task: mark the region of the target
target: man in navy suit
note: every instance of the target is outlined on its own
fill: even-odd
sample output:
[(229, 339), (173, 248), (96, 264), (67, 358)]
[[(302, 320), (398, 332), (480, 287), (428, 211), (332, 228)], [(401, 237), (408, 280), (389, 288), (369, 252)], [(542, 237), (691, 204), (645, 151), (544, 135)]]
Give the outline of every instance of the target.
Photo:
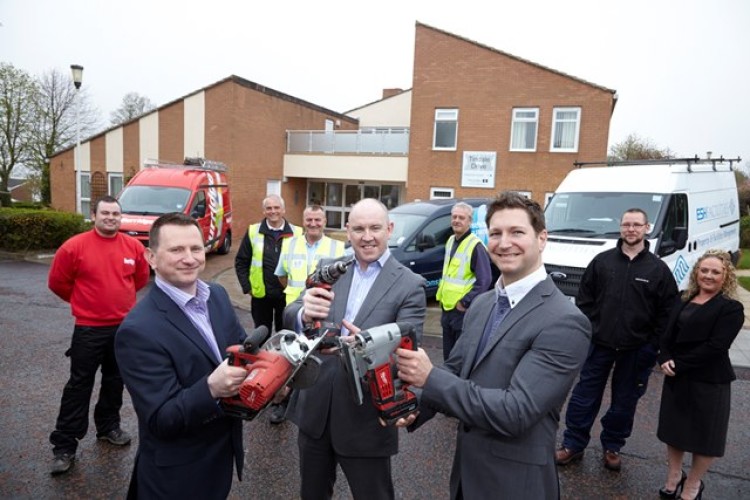
[(225, 499), (230, 491), (234, 463), (240, 480), (243, 465), (242, 420), (226, 417), (219, 404), (219, 398), (234, 396), (247, 374), (244, 368), (229, 366), (223, 357), (226, 347), (243, 342), (245, 335), (225, 290), (219, 285), (208, 285), (197, 278), (205, 266), (205, 252), (201, 229), (193, 218), (174, 213), (161, 216), (152, 225), (147, 258), (156, 275), (155, 282), (148, 295), (133, 308), (117, 331), (115, 342), (115, 352), (125, 385), (130, 393), (139, 423), (139, 448), (128, 494), (128, 498), (178, 498)]

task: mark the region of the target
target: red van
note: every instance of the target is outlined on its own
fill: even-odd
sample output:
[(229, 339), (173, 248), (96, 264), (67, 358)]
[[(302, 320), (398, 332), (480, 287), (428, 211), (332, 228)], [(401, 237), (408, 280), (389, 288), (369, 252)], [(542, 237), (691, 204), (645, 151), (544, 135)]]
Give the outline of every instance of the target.
[(232, 237), (232, 213), (229, 187), (226, 174), (228, 168), (223, 163), (196, 158), (185, 158), (183, 165), (158, 161), (146, 161), (143, 168), (132, 178), (118, 196), (122, 209), (122, 220), (120, 231), (135, 237), (147, 247), (149, 231), (154, 220), (164, 213), (179, 212), (189, 215), (197, 220), (203, 231), (206, 252), (215, 251), (221, 255), (230, 252)]

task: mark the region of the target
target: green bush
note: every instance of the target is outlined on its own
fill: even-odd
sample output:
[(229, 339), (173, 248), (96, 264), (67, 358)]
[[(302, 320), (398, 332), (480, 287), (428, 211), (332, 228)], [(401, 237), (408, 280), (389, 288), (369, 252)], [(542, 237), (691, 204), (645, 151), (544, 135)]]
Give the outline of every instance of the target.
[(741, 217), (740, 222), (740, 248), (750, 248), (750, 215)]
[(57, 248), (66, 240), (72, 236), (88, 229), (90, 224), (84, 221), (83, 215), (47, 210), (41, 210), (10, 208), (0, 208), (0, 249), (8, 251), (24, 251)]

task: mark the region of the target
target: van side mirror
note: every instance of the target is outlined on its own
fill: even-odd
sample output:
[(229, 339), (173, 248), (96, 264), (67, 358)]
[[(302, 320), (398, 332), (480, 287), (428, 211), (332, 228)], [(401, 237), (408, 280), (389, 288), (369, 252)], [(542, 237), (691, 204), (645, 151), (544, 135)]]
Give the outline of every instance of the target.
[(668, 240), (663, 240), (659, 248), (658, 253), (660, 257), (668, 256), (685, 247), (687, 242), (688, 236), (687, 228), (679, 227), (672, 230), (672, 238)]
[(430, 234), (420, 234), (417, 238), (416, 244), (416, 248), (421, 251), (426, 249), (435, 247), (436, 245), (434, 236)]
[(201, 202), (194, 206), (190, 214), (191, 217), (195, 219), (201, 218), (205, 216), (205, 209), (206, 211), (205, 203)]

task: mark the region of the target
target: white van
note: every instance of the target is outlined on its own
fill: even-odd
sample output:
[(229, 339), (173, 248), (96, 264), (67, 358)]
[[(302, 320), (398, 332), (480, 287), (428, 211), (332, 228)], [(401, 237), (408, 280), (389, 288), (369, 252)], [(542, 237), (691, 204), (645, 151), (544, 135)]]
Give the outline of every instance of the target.
[[(720, 248), (730, 252), (735, 263), (739, 258), (740, 211), (733, 164), (740, 159), (701, 159), (697, 158), (597, 164), (610, 166), (580, 168), (571, 171), (560, 185), (544, 211), (549, 236), (543, 256), (546, 269), (563, 293), (571, 297), (576, 296), (583, 271), (596, 254), (615, 247), (620, 234), (619, 219), (628, 208), (640, 208), (647, 213), (651, 228), (647, 236), (651, 250), (669, 265), (680, 290), (687, 288), (689, 271), (699, 256), (710, 248)], [(577, 167), (593, 164), (577, 163)]]

